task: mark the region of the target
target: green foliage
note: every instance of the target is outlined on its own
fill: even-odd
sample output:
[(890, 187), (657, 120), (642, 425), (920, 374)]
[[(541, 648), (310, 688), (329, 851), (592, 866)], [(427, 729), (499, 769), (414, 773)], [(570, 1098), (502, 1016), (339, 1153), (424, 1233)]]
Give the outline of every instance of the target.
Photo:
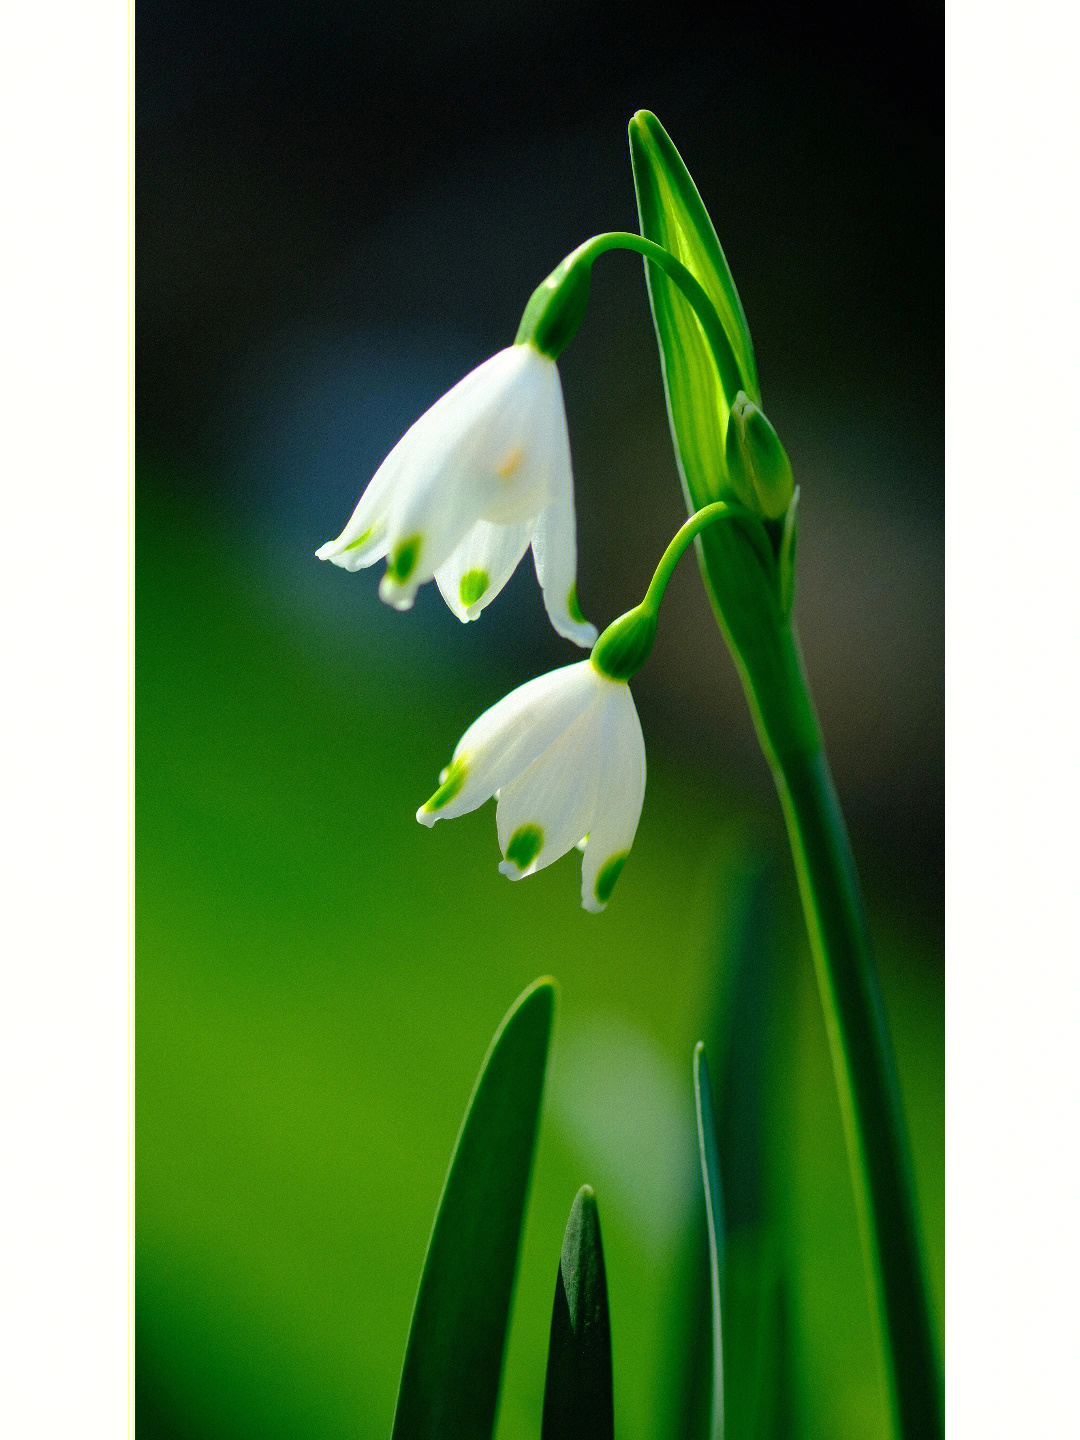
[[(812, 708), (804, 699), (797, 648), (790, 627), (786, 598), (792, 588), (779, 569), (776, 540), (761, 521), (740, 518), (707, 528), (697, 539), (704, 581), (718, 622), (735, 659), (767, 755), (773, 749), (814, 750), (821, 742)], [(735, 392), (726, 394), (712, 349), (697, 315), (662, 270), (649, 265), (646, 274), (660, 354), (674, 450), (688, 510), (694, 512), (719, 499), (746, 499), (727, 474), (726, 439)], [(734, 282), (711, 221), (685, 165), (660, 123), (649, 112), (639, 112), (630, 123), (630, 145), (642, 235), (672, 251), (694, 276), (716, 308), (738, 364), (742, 389), (756, 405), (760, 400), (752, 343)]]
[(784, 615), (790, 620), (794, 604), (795, 592), (795, 567), (797, 550), (799, 487), (795, 486), (787, 513), (783, 522), (778, 560), (780, 572), (780, 596)]
[(597, 1204), (591, 1187), (585, 1185), (577, 1193), (566, 1228), (556, 1285), (544, 1399), (542, 1440), (613, 1440), (614, 1422), (610, 1324), (604, 1260)]
[(710, 1076), (703, 1043), (699, 1042), (693, 1054), (693, 1078), (700, 1158), (705, 1197), (710, 1266), (713, 1367), (711, 1440), (722, 1440), (724, 1433), (724, 1375), (722, 1326), (724, 1271), (724, 1212), (717, 1139), (712, 1103)]
[(437, 1213), (412, 1318), (393, 1429), (393, 1440), (485, 1440), (493, 1434), (529, 1180), (534, 1152), (554, 1008), (554, 984), (540, 979), (515, 1002), (496, 1034), (482, 1068), (460, 1132)]
[(752, 355), (742, 310), (712, 224), (681, 159), (656, 119), (642, 111), (630, 124), (630, 139), (642, 235), (674, 251), (719, 308), (727, 335), (744, 368), (747, 426), (731, 447), (725, 445), (733, 404), (743, 402), (724, 385), (699, 321), (671, 292), (667, 276), (648, 274), (674, 444), (688, 504), (694, 510), (717, 498), (717, 486), (734, 486), (728, 460), (737, 465), (744, 495), (748, 480), (758, 491), (764, 476), (763, 511), (774, 520), (769, 528), (748, 520), (712, 527), (699, 538), (702, 571), (718, 623), (737, 663), (761, 743), (778, 788), (800, 886), (845, 1123), (868, 1275), (875, 1297), (895, 1432), (911, 1440), (929, 1440), (943, 1432), (941, 1389), (892, 1049), (859, 898), (855, 864), (832, 781), (790, 617), (795, 518), (777, 528), (780, 499), (793, 493), (793, 479), (781, 443), (756, 407), (761, 398), (747, 358)]
[[(684, 163), (658, 119), (647, 111), (639, 111), (629, 124), (630, 145), (642, 234), (665, 248), (691, 271), (713, 303), (736, 358), (742, 387), (753, 401), (761, 401), (753, 346), (741, 301), (713, 224)], [(725, 395), (706, 335), (690, 304), (668, 277), (649, 265), (645, 272), (661, 350), (670, 418), (685, 487), (695, 508), (724, 497), (722, 461), (729, 409), (735, 395)]]
[[(724, 997), (707, 1045), (721, 1063), (717, 1092), (705, 1083), (704, 1092), (722, 1096), (722, 1106), (715, 1115), (718, 1169), (723, 1178), (722, 1283), (724, 1374), (731, 1379), (724, 1397), (725, 1440), (785, 1440), (793, 1433), (814, 1434), (801, 1416), (797, 1427), (791, 1412), (792, 1363), (784, 1266), (792, 1178), (787, 1168), (777, 1175), (775, 1162), (786, 1156), (786, 1146), (770, 1159), (770, 1137), (776, 1133), (798, 1081), (787, 1045), (777, 1035), (777, 1015), (791, 1009), (792, 966), (777, 933), (784, 898), (773, 866), (758, 859), (746, 865), (730, 903), (725, 942), (717, 954), (716, 990)], [(700, 1305), (702, 1327), (713, 1299), (711, 1285), (708, 1302)], [(853, 1280), (857, 1297), (861, 1288), (857, 1269)]]

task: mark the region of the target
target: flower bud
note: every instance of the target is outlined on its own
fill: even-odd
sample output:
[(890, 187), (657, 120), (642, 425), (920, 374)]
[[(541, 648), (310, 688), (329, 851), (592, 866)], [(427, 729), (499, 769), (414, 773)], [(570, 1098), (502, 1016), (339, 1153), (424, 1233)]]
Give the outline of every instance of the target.
[(555, 361), (576, 334), (582, 322), (587, 305), (591, 278), (591, 261), (580, 261), (575, 251), (550, 274), (533, 293), (524, 311), (515, 344), (530, 343)]
[(591, 658), (594, 668), (612, 680), (627, 681), (644, 665), (652, 650), (657, 630), (657, 615), (654, 609), (639, 605), (616, 619), (602, 633), (593, 648)]
[(744, 391), (739, 391), (730, 413), (726, 439), (725, 460), (731, 484), (743, 502), (758, 507), (768, 519), (779, 519), (786, 513), (794, 492), (794, 480), (791, 464), (773, 427), (761, 409), (751, 401)]

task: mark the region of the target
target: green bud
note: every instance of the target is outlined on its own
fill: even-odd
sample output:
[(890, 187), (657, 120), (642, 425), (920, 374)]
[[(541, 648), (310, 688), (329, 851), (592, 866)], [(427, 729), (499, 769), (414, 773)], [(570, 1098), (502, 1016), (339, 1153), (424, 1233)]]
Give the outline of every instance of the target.
[(768, 519), (779, 519), (786, 513), (794, 492), (794, 479), (790, 461), (773, 427), (761, 409), (740, 389), (731, 408), (727, 430), (725, 460), (730, 481), (743, 503), (758, 507)]
[(515, 340), (517, 344), (530, 343), (551, 359), (556, 360), (578, 331), (587, 307), (591, 277), (591, 260), (578, 260), (575, 253), (569, 256), (535, 290), (527, 305)]
[(613, 680), (628, 681), (643, 665), (650, 655), (655, 639), (657, 627), (657, 615), (654, 609), (639, 605), (616, 619), (600, 635), (593, 648), (591, 655), (592, 664), (600, 673)]

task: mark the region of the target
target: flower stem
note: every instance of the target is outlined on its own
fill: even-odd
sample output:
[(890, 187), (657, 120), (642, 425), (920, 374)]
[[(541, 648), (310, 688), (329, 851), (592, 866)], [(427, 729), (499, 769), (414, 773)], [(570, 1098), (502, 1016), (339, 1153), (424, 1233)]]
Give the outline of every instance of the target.
[(699, 533), (714, 521), (723, 518), (730, 519), (740, 517), (753, 521), (757, 518), (745, 507), (730, 502), (718, 501), (705, 505), (688, 518), (676, 533), (666, 548), (656, 568), (640, 607), (653, 613), (657, 612), (672, 574), (679, 560)]
[(715, 520), (745, 517), (752, 521), (756, 518), (741, 505), (714, 501), (692, 515), (680, 528), (664, 552), (644, 597), (640, 603), (611, 622), (599, 636), (591, 653), (592, 663), (599, 672), (614, 680), (629, 681), (645, 663), (652, 651), (657, 629), (659, 607), (674, 568), (696, 536)]
[[(816, 971), (835, 1074), (876, 1318), (879, 1323), (895, 1432), (907, 1440), (933, 1440), (943, 1434), (941, 1379), (915, 1208), (914, 1191), (893, 1052), (864, 918), (850, 843), (824, 751), (794, 631), (788, 626), (784, 643), (789, 652), (784, 669), (787, 708), (796, 713), (784, 724), (775, 724), (775, 695), (762, 707), (753, 675), (744, 675), (760, 737), (776, 783), (788, 831)], [(792, 734), (800, 734), (803, 743), (790, 744)]]
[(532, 343), (556, 359), (575, 334), (583, 316), (592, 264), (602, 255), (618, 248), (635, 252), (660, 269), (678, 287), (693, 308), (714, 357), (727, 404), (730, 408), (743, 385), (736, 358), (714, 305), (696, 277), (670, 252), (652, 241), (631, 232), (606, 232), (588, 239), (569, 254), (533, 294), (525, 310), (515, 343)]

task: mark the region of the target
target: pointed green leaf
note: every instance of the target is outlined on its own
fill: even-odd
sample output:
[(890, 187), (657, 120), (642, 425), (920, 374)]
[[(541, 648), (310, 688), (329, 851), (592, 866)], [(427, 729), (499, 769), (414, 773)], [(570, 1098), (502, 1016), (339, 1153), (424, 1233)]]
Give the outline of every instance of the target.
[(693, 272), (714, 303), (735, 354), (745, 389), (752, 400), (760, 405), (760, 393), (753, 345), (741, 299), (715, 229), (694, 182), (674, 144), (655, 115), (639, 110), (630, 123), (631, 148), (643, 233), (666, 248)]
[(488, 1440), (493, 1433), (528, 1185), (535, 1145), (554, 1007), (554, 982), (544, 979), (536, 981), (514, 1004), (495, 1035), (477, 1081), (457, 1141), (434, 1224), (412, 1318), (392, 1435), (394, 1440)]
[[(752, 341), (738, 292), (711, 220), (681, 157), (655, 115), (641, 110), (630, 121), (629, 134), (641, 232), (676, 256), (697, 277), (716, 309), (733, 350), (746, 394), (757, 404), (761, 399)], [(734, 395), (725, 396), (712, 354), (699, 321), (675, 285), (654, 267), (646, 265), (646, 276), (659, 343), (670, 419), (683, 481), (694, 509), (721, 497), (727, 418)]]
[(712, 1306), (713, 1374), (712, 1440), (722, 1440), (724, 1432), (724, 1410), (722, 1300), (724, 1269), (724, 1213), (716, 1130), (713, 1112), (709, 1071), (703, 1043), (699, 1041), (693, 1055), (693, 1075), (701, 1167), (705, 1193), (710, 1262)]
[(612, 1440), (614, 1429), (609, 1309), (598, 1212), (593, 1190), (586, 1184), (577, 1194), (566, 1228), (555, 1294), (543, 1411), (542, 1440)]

